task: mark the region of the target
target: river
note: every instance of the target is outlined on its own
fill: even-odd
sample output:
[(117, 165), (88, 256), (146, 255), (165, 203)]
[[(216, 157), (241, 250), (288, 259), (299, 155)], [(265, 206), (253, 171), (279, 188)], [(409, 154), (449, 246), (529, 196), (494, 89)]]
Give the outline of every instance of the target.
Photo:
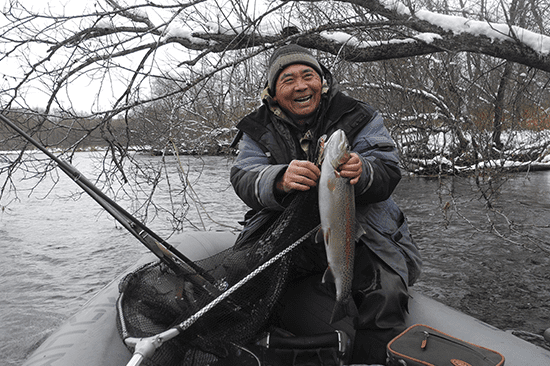
[[(550, 326), (550, 245), (537, 241), (550, 237), (550, 172), (513, 174), (500, 186), (498, 180), (493, 183), (497, 188), (494, 211), (487, 211), (470, 178), (434, 179), (403, 177), (394, 197), (408, 217), (413, 235), (421, 250), (424, 260), (424, 273), (415, 286), (422, 293), (502, 329), (521, 331), (539, 335)], [(0, 358), (5, 366), (20, 365), (29, 352), (104, 286), (147, 251), (139, 242), (109, 216), (70, 179), (54, 173), (55, 187), (49, 178), (36, 186), (36, 178), (21, 179), (25, 175), (21, 172), (16, 174), (17, 198), (14, 193), (6, 194), (0, 203)], [(234, 193), (228, 180), (231, 158), (189, 156), (178, 162), (171, 160), (165, 173), (175, 180), (169, 185), (163, 183), (154, 198), (173, 209), (165, 211), (149, 207), (147, 226), (168, 240), (175, 221), (182, 230), (236, 230), (246, 208)], [(107, 195), (115, 194), (120, 205), (131, 212), (142, 205), (146, 190), (117, 184)], [(101, 161), (96, 153), (81, 152), (76, 154), (73, 164), (91, 181), (101, 173)], [(161, 157), (138, 156), (144, 166), (156, 166)], [(177, 173), (178, 166), (183, 169), (188, 188), (185, 195)], [(168, 191), (173, 193), (171, 201)]]

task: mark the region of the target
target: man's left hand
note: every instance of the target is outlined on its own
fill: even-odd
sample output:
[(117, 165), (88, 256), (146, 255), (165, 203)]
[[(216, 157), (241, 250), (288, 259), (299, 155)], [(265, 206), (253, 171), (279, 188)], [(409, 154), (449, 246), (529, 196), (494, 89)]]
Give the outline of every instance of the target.
[(350, 178), (350, 184), (354, 185), (358, 182), (363, 170), (362, 169), (362, 161), (357, 154), (352, 152), (349, 159), (339, 167), (341, 177)]

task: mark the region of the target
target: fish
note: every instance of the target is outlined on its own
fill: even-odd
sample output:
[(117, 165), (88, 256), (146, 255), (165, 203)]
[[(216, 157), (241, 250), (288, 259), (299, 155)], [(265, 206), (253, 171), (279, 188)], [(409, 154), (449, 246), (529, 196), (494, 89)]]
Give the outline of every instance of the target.
[(350, 179), (342, 177), (339, 172), (340, 165), (348, 160), (350, 155), (350, 147), (345, 133), (341, 130), (336, 130), (325, 143), (326, 136), (320, 139), (320, 155), (321, 173), (318, 184), (318, 200), (321, 228), (318, 234), (317, 241), (324, 241), (328, 266), (322, 278), (323, 283), (334, 282), (336, 293), (336, 301), (331, 315), (330, 324), (336, 322), (347, 316), (357, 316), (358, 312), (351, 294), (355, 253), (356, 226), (355, 221), (355, 201), (354, 186), (350, 184)]

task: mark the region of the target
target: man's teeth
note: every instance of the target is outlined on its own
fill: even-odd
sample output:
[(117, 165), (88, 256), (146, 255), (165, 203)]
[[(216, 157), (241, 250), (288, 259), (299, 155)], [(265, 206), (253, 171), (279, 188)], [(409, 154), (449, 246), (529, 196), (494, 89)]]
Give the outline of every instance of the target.
[(311, 98), (311, 96), (306, 96), (308, 97), (298, 98), (295, 100), (298, 102), (305, 102), (310, 100)]

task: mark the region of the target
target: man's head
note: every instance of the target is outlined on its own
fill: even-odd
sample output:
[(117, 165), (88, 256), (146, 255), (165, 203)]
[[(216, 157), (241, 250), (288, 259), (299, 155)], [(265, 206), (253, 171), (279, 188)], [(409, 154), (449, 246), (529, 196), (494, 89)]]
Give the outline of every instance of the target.
[(294, 44), (290, 44), (277, 49), (270, 58), (268, 72), (268, 87), (273, 98), (283, 108), (293, 114), (302, 116), (312, 113), (319, 105), (321, 97), (322, 85), (322, 69), (318, 62), (308, 50), (300, 46)]
[(318, 62), (309, 50), (298, 45), (294, 44), (290, 44), (281, 47), (274, 51), (269, 61), (268, 68), (268, 85), (271, 95), (275, 95), (275, 87), (278, 76), (284, 68), (293, 64), (302, 64), (311, 66), (318, 74), (322, 79), (323, 73), (320, 65)]

